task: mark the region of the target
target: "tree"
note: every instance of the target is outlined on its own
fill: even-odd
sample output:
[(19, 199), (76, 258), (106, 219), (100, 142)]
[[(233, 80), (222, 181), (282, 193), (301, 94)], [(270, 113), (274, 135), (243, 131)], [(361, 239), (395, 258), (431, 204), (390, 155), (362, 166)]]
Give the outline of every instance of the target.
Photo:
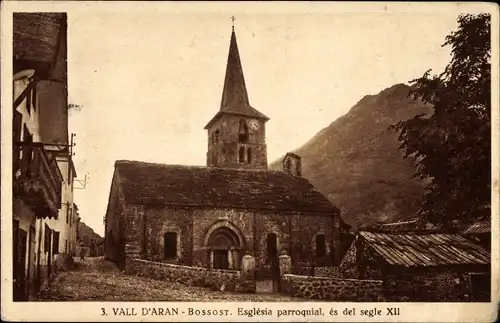
[(412, 89), (410, 96), (434, 107), (431, 115), (420, 114), (408, 120), (399, 122), (391, 127), (399, 132), (400, 150), (404, 151), (406, 158), (412, 158), (417, 166), (414, 176), (427, 180), (426, 192), (419, 204), (419, 215), (430, 222), (451, 228), (454, 220), (465, 222), (490, 214), (491, 200), (491, 149), (490, 145), (491, 131), (491, 74), (490, 15), (486, 14), (473, 15), (467, 14), (458, 17), (458, 29), (447, 36), (442, 46), (451, 46), (451, 61), (440, 75), (431, 75), (430, 69), (421, 77), (410, 82)]

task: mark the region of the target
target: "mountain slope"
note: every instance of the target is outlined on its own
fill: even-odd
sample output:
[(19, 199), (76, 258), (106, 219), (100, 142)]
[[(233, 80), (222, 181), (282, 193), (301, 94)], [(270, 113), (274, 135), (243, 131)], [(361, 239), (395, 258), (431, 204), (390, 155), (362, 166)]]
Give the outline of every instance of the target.
[(94, 232), (94, 230), (83, 222), (79, 222), (78, 225), (79, 236), (78, 239), (79, 239), (78, 243), (81, 241), (85, 244), (83, 245), (90, 246), (93, 239), (96, 242), (101, 240), (102, 239), (100, 235)]
[[(410, 87), (403, 84), (397, 84), (380, 92), (376, 95), (368, 95), (364, 97), (344, 115), (319, 132), (308, 142), (294, 152), (302, 157), (302, 175), (309, 180), (338, 207), (342, 210), (342, 216), (346, 222), (356, 227), (371, 225), (375, 223), (395, 221), (413, 216), (416, 212), (415, 204), (424, 192), (424, 184), (420, 179), (411, 178), (415, 170), (411, 160), (403, 160), (403, 153), (398, 148), (397, 133), (388, 130), (389, 126), (401, 120), (405, 120), (421, 113), (429, 113), (430, 109), (417, 100), (408, 97)], [(281, 169), (281, 158), (271, 164), (270, 169)]]

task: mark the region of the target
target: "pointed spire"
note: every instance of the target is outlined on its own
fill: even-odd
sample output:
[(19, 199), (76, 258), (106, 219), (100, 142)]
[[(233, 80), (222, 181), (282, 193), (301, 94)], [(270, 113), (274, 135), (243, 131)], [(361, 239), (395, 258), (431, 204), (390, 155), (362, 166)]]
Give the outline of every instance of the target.
[(228, 56), (225, 79), (221, 103), (220, 111), (238, 111), (243, 112), (250, 108), (249, 100), (244, 78), (241, 62), (234, 29), (234, 17), (232, 17), (233, 21), (233, 25)]
[(208, 129), (212, 123), (224, 114), (229, 114), (245, 116), (259, 119), (265, 122), (269, 120), (267, 116), (250, 106), (248, 95), (245, 82), (235, 34), (234, 27), (234, 16), (230, 18), (233, 20), (232, 31), (229, 50), (224, 84), (221, 102), (220, 110), (208, 123), (204, 129)]

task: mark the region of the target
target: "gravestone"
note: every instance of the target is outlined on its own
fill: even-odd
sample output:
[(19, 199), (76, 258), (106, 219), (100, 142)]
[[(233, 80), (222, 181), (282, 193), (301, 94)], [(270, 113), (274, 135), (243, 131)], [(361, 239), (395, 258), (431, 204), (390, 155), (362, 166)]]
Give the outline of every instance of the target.
[(255, 276), (255, 258), (247, 253), (242, 259), (241, 272), (241, 283), (243, 292), (250, 292), (255, 293), (256, 289)]

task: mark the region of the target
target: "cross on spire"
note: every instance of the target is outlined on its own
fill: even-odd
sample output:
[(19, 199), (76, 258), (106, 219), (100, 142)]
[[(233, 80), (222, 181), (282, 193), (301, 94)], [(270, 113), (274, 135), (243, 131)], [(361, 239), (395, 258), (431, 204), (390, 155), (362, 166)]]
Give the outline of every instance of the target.
[(236, 18), (233, 16), (235, 15), (231, 16), (232, 22), (232, 28), (234, 32), (234, 22)]

